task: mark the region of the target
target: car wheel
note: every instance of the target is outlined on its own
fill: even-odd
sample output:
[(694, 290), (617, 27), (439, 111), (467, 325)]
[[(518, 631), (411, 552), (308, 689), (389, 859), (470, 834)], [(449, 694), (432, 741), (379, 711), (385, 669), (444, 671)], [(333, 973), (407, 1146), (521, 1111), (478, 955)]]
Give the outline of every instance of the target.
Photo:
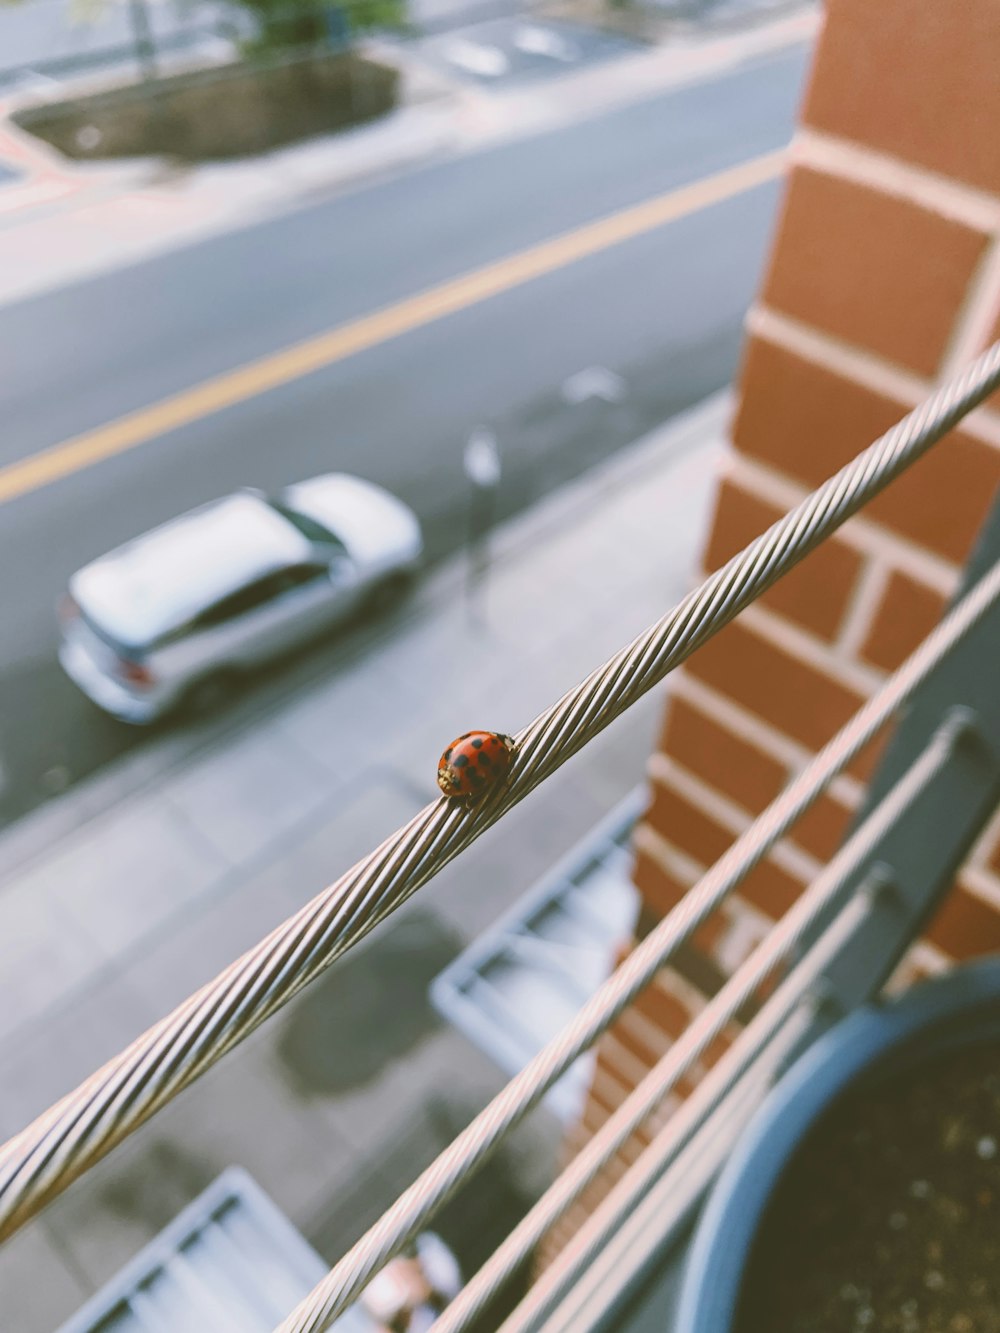
[(203, 718), (223, 710), (238, 694), (242, 684), (242, 679), (239, 673), (230, 669), (224, 669), (212, 673), (203, 677), (192, 685), (184, 695), (185, 710)]
[(372, 615), (381, 615), (394, 608), (403, 598), (411, 588), (413, 583), (412, 576), (402, 572), (398, 572), (386, 577), (373, 587), (365, 601), (365, 612)]

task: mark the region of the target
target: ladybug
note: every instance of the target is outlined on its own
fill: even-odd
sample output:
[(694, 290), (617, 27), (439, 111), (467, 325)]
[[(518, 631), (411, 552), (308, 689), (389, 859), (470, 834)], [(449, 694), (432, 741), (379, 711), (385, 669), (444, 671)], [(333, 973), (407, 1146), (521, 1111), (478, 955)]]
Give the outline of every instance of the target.
[(437, 777), (438, 785), (446, 796), (460, 799), (470, 806), (476, 803), (506, 775), (516, 750), (515, 742), (508, 735), (486, 731), (471, 731), (457, 738), (444, 752), (439, 762)]

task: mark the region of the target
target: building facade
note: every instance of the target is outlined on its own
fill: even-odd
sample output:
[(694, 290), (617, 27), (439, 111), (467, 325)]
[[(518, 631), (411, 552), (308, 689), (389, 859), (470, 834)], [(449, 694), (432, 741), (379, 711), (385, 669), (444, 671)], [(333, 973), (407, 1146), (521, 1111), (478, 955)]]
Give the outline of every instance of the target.
[[(720, 477), (700, 574), (717, 568), (1000, 335), (1000, 159), (993, 127), (1000, 121), (1000, 86), (995, 67), (998, 16), (994, 0), (969, 0), (957, 14), (928, 0), (829, 0), (802, 107), (768, 267), (748, 322), (730, 455)], [(650, 803), (634, 839), (634, 878), (642, 899), (636, 938), (656, 924), (933, 627), (948, 602), (1000, 481), (1000, 399), (996, 396), (671, 677), (663, 725), (649, 762)], [(859, 806), (885, 738), (875, 741), (724, 904), (600, 1043), (585, 1113), (565, 1140), (568, 1159), (586, 1143), (830, 857)], [(1000, 949), (1000, 818), (987, 829), (940, 910), (896, 973), (895, 985), (945, 969), (952, 961)], [(541, 1265), (563, 1246), (659, 1126), (636, 1138), (549, 1235)], [(677, 1099), (660, 1109), (661, 1125)]]

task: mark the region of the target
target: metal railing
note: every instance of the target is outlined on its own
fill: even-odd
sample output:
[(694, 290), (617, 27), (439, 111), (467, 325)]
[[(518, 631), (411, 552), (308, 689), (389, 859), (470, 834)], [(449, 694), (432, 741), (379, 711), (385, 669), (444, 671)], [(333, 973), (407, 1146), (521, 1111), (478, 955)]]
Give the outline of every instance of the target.
[[(471, 812), (442, 799), (431, 804), (328, 888), (0, 1149), (0, 1239), (12, 1233), (347, 951), (439, 870), (870, 500), (1000, 384), (999, 342), (712, 575), (677, 606), (520, 732), (509, 784)], [(489, 1105), (280, 1326), (280, 1333), (323, 1329), (351, 1303), (378, 1269), (405, 1246), (433, 1213), (652, 980), (659, 969), (1000, 596), (1000, 563), (953, 610), (926, 641), (640, 945), (575, 1018)], [(543, 1200), (439, 1323), (443, 1330), (461, 1329), (515, 1262), (603, 1164), (605, 1149), (643, 1120), (744, 996), (794, 943), (893, 811), (932, 770), (955, 739), (951, 732), (940, 737), (856, 833), (756, 955), (721, 992), (708, 1020), (699, 1021), (631, 1097), (615, 1121)], [(717, 1066), (736, 1079), (747, 1047)]]
[[(305, 1301), (281, 1324), (277, 1333), (304, 1333), (325, 1328), (357, 1298), (375, 1272), (410, 1243), (470, 1172), (476, 1169), (600, 1034), (607, 1030), (668, 960), (769, 851), (985, 612), (1000, 600), (1000, 560), (904, 664), (755, 821), (617, 969), (566, 1028), (511, 1081), (361, 1239)], [(767, 958), (767, 972), (788, 945), (800, 936), (869, 846), (894, 817), (897, 800), (909, 799), (909, 784), (901, 797), (894, 793), (848, 841), (809, 890), (775, 928), (755, 958)], [(736, 974), (706, 1011), (717, 1021), (701, 1041), (703, 1014), (664, 1059), (670, 1078), (663, 1088), (664, 1095), (709, 1041), (723, 1028), (748, 994)], [(490, 1292), (528, 1250), (519, 1241), (501, 1268), (470, 1284), (473, 1296), (455, 1301), (462, 1318), (445, 1313), (443, 1328), (461, 1328)], [(938, 741), (933, 761), (923, 757), (907, 776), (906, 782), (918, 785), (955, 741), (952, 727)], [(695, 1045), (689, 1058), (676, 1067), (677, 1051), (688, 1052), (688, 1043)], [(546, 1228), (524, 1221), (536, 1240)], [(755, 964), (750, 991), (763, 979)], [(557, 1182), (553, 1198), (562, 1199), (564, 1187)], [(648, 1115), (651, 1104), (629, 1129)]]

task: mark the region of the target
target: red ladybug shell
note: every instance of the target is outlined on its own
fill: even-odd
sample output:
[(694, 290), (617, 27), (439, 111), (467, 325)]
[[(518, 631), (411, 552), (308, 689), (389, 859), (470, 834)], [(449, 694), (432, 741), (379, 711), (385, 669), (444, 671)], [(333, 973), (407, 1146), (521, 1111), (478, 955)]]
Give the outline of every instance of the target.
[(507, 773), (516, 746), (510, 736), (486, 731), (472, 731), (457, 738), (444, 752), (439, 762), (437, 778), (438, 784), (446, 796), (464, 798), (471, 801), (477, 800)]

